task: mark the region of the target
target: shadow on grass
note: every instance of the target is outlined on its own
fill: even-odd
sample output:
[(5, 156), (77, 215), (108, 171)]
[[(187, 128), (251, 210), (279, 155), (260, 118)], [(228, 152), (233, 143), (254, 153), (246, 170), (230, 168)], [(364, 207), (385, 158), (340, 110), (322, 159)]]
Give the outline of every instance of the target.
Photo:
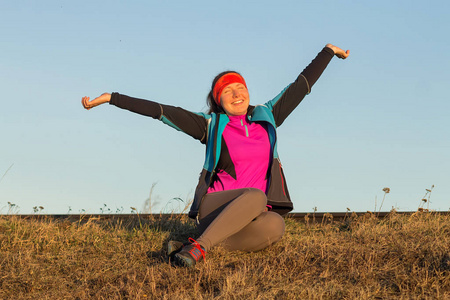
[(168, 233), (162, 244), (163, 245), (161, 249), (154, 251), (149, 250), (146, 254), (150, 261), (149, 260), (150, 265), (154, 265), (164, 263), (170, 263), (167, 248), (169, 241), (174, 240), (174, 241), (187, 242), (189, 237), (195, 238), (199, 235), (193, 220), (184, 215), (159, 216), (148, 218), (143, 218), (137, 215), (136, 216), (125, 221), (112, 219), (108, 221), (110, 228), (122, 228), (134, 234), (137, 231), (161, 233)]
[(161, 249), (157, 251), (148, 251), (147, 256), (150, 260), (150, 265), (158, 264), (163, 263), (170, 263), (170, 259), (168, 255), (168, 245), (169, 241), (177, 241), (185, 243), (189, 237), (196, 238), (198, 234), (194, 221), (190, 220), (185, 217), (181, 218), (177, 217), (170, 218), (162, 218), (154, 222), (149, 224), (149, 228), (156, 231), (165, 232), (169, 232), (168, 237), (164, 240), (163, 245)]

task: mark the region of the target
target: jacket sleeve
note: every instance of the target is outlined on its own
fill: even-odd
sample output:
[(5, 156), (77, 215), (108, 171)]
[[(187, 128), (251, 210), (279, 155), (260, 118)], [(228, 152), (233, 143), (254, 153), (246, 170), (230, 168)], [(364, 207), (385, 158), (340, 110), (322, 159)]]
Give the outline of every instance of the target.
[(278, 95), (272, 100), (267, 103), (271, 107), (277, 127), (281, 125), (287, 117), (298, 105), (306, 95), (310, 93), (312, 87), (325, 69), (335, 54), (329, 47), (324, 47), (315, 58), (301, 73), (294, 82), (287, 87)]
[(189, 135), (198, 140), (202, 143), (206, 143), (207, 127), (209, 115), (201, 113), (194, 113), (181, 108), (162, 104), (152, 101), (131, 97), (117, 93), (112, 93), (111, 97), (110, 104), (139, 114), (157, 119), (170, 126)]

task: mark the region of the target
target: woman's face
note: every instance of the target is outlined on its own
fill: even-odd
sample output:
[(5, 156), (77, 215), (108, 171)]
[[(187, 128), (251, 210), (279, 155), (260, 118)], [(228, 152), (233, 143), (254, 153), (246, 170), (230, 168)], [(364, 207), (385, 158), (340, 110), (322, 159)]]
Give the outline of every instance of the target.
[(222, 107), (225, 111), (227, 115), (235, 116), (242, 115), (246, 115), (249, 104), (249, 94), (247, 88), (241, 83), (231, 83), (224, 88), (221, 94), (220, 99), (220, 103)]

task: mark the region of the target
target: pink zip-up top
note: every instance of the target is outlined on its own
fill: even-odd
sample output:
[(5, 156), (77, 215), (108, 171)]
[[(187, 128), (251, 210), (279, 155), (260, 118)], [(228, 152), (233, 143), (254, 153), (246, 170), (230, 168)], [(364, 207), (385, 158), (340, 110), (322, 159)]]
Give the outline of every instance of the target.
[(236, 179), (223, 170), (217, 170), (217, 179), (208, 189), (208, 193), (228, 190), (242, 188), (257, 188), (267, 193), (267, 183), (266, 176), (271, 158), (270, 145), (267, 129), (263, 125), (253, 122), (249, 122), (246, 115), (240, 116), (229, 116), (230, 122), (227, 124), (223, 133), (223, 137), (228, 149), (230, 156), (235, 168), (236, 175)]

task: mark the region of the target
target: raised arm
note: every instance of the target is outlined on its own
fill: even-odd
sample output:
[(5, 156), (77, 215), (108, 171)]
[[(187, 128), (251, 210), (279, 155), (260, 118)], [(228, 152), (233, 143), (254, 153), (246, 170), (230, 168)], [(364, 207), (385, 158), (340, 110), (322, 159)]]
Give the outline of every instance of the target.
[(333, 57), (334, 56), (345, 59), (349, 56), (349, 50), (345, 51), (331, 44), (327, 44), (301, 73), (293, 83), (291, 84), (272, 100), (267, 103), (272, 106), (272, 110), (277, 126), (280, 126), (287, 117), (298, 105), (306, 95), (310, 93), (313, 86), (319, 78)]
[(83, 97), (82, 100), (83, 107), (89, 110), (90, 109), (99, 105), (106, 103), (146, 116), (159, 120), (175, 129), (183, 132), (204, 143), (206, 142), (207, 121), (208, 115), (194, 113), (181, 108), (162, 104), (152, 101), (131, 97), (117, 93), (105, 93), (100, 96), (90, 101), (90, 97)]

